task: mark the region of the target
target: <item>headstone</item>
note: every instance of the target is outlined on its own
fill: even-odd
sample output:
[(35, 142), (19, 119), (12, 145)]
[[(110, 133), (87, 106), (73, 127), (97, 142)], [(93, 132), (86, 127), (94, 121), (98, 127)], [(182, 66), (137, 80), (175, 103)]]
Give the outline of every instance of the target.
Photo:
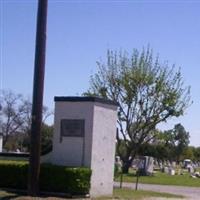
[(178, 168), (177, 175), (181, 175), (182, 171), (183, 170), (179, 169)]
[(139, 167), (141, 160), (137, 158), (135, 159), (134, 159), (131, 166), (133, 167), (131, 168), (139, 168)]
[(115, 165), (116, 163), (118, 167), (119, 165), (120, 169), (122, 167), (122, 163), (119, 156), (116, 156), (115, 159)]
[(139, 171), (142, 175), (145, 175), (145, 161), (143, 156), (142, 159), (141, 157), (138, 163), (137, 162), (137, 167)]
[(194, 169), (192, 165), (188, 165), (188, 172), (190, 173), (194, 173)]
[(140, 172), (141, 172), (142, 175), (152, 175), (153, 173), (154, 164), (154, 160), (153, 157), (145, 156), (143, 156), (143, 158), (142, 156), (138, 167)]
[(167, 173), (168, 175), (169, 171), (169, 167), (165, 166), (164, 169), (164, 173)]
[(167, 166), (171, 167), (171, 164), (169, 160), (167, 162)]
[(114, 102), (94, 97), (55, 97), (55, 126), (53, 140), (53, 148), (51, 161), (53, 164), (77, 167), (85, 166), (91, 168), (92, 172), (90, 194), (91, 197), (104, 196), (108, 196), (112, 195), (113, 189), (113, 181), (115, 157), (116, 124), (117, 120), (117, 104)]
[(174, 168), (175, 170), (176, 166), (176, 162), (174, 160), (171, 165), (173, 169)]
[(175, 175), (175, 170), (173, 168), (169, 168), (169, 175)]
[(163, 163), (161, 162), (159, 162), (158, 165), (161, 171), (163, 168)]
[(185, 159), (183, 162), (183, 166), (186, 170), (191, 164), (191, 160), (189, 159)]
[(146, 171), (148, 175), (152, 175), (153, 173), (154, 165), (154, 161), (153, 157), (148, 157), (148, 159), (146, 165)]

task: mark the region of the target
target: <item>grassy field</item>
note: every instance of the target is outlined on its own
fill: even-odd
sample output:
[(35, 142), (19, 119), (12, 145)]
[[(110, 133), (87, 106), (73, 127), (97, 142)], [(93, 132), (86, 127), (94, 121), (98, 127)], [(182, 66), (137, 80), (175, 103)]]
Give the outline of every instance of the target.
[[(145, 198), (146, 199), (154, 197), (158, 197), (175, 198), (183, 198), (182, 196), (178, 195), (174, 195), (166, 193), (162, 193), (147, 191), (138, 190), (138, 191), (127, 189), (114, 189), (114, 192), (113, 197), (106, 197), (96, 198), (92, 198), (92, 200), (104, 200), (113, 199), (124, 200), (128, 199), (141, 200)], [(9, 200), (9, 199), (18, 200), (63, 200), (67, 198), (51, 197), (36, 197), (34, 198), (14, 193), (10, 193), (5, 191), (0, 190), (0, 199)], [(75, 200), (74, 197), (73, 199)], [(80, 200), (80, 198), (78, 199)]]
[(175, 195), (167, 193), (162, 193), (150, 191), (136, 190), (138, 191), (127, 189), (115, 189), (113, 195), (115, 199), (137, 199), (137, 200), (145, 198), (145, 199), (149, 197), (155, 197), (176, 198), (183, 198), (183, 197), (179, 195)]
[[(187, 173), (186, 173), (183, 175), (177, 175), (171, 176), (167, 174), (161, 172), (157, 172), (152, 176), (143, 176), (139, 177), (139, 183), (153, 184), (170, 185), (185, 186), (196, 187), (200, 187), (200, 178), (196, 178), (196, 179), (189, 177), (191, 176)], [(128, 174), (124, 174), (123, 177), (123, 182), (135, 182), (136, 180), (135, 171), (134, 173), (133, 171)], [(119, 181), (120, 179), (119, 175), (116, 179), (115, 177), (115, 181)]]

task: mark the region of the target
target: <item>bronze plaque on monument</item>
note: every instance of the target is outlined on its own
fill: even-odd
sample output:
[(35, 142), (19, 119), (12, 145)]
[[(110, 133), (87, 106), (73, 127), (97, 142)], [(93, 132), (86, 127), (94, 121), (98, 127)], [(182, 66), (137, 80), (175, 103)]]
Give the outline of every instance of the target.
[(62, 119), (61, 122), (61, 137), (84, 137), (84, 120), (82, 119)]

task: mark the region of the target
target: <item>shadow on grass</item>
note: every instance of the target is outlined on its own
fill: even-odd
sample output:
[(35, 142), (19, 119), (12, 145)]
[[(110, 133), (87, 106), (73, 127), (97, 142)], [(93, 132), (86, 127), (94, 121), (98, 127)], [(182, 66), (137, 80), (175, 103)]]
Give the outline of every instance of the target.
[(66, 193), (48, 192), (41, 191), (39, 195), (36, 197), (32, 197), (28, 195), (26, 190), (20, 190), (5, 188), (0, 188), (0, 200), (10, 200), (14, 199), (25, 200), (31, 200), (36, 199), (34, 200), (45, 199), (52, 199), (50, 200), (58, 199), (62, 200), (63, 199), (67, 199), (82, 198), (80, 199), (87, 197), (84, 195), (74, 195)]

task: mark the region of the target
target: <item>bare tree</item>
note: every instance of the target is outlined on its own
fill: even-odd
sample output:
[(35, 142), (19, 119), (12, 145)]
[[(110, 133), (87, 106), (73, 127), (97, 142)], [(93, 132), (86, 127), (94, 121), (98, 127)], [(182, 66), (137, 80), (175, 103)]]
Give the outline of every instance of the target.
[[(30, 100), (24, 99), (23, 102), (24, 113), (23, 114), (24, 122), (21, 128), (22, 132), (29, 134), (30, 134), (31, 128), (31, 114), (32, 104)], [(49, 107), (43, 106), (42, 113), (43, 118), (42, 119), (42, 124), (46, 124), (45, 123), (48, 118), (49, 117), (54, 113), (47, 108)]]
[[(9, 137), (18, 133), (22, 133), (28, 137), (30, 136), (31, 122), (31, 114), (32, 104), (30, 100), (26, 99), (20, 94), (16, 94), (10, 90), (2, 90), (1, 93), (0, 106), (1, 104), (0, 117), (0, 125), (2, 130), (1, 130), (4, 136), (3, 145), (5, 145), (8, 140)], [(43, 124), (45, 124), (45, 122), (49, 116), (53, 114), (53, 112), (49, 110), (45, 105), (43, 108)]]
[(6, 90), (2, 91), (2, 96), (0, 102), (2, 106), (2, 108), (0, 112), (1, 114), (0, 113), (1, 120), (0, 118), (2, 131), (4, 138), (3, 142), (4, 144), (7, 142), (8, 136), (13, 134), (17, 132), (20, 129), (24, 122), (24, 111), (23, 100), (22, 95), (18, 94), (15, 94), (11, 91), (4, 91)]

